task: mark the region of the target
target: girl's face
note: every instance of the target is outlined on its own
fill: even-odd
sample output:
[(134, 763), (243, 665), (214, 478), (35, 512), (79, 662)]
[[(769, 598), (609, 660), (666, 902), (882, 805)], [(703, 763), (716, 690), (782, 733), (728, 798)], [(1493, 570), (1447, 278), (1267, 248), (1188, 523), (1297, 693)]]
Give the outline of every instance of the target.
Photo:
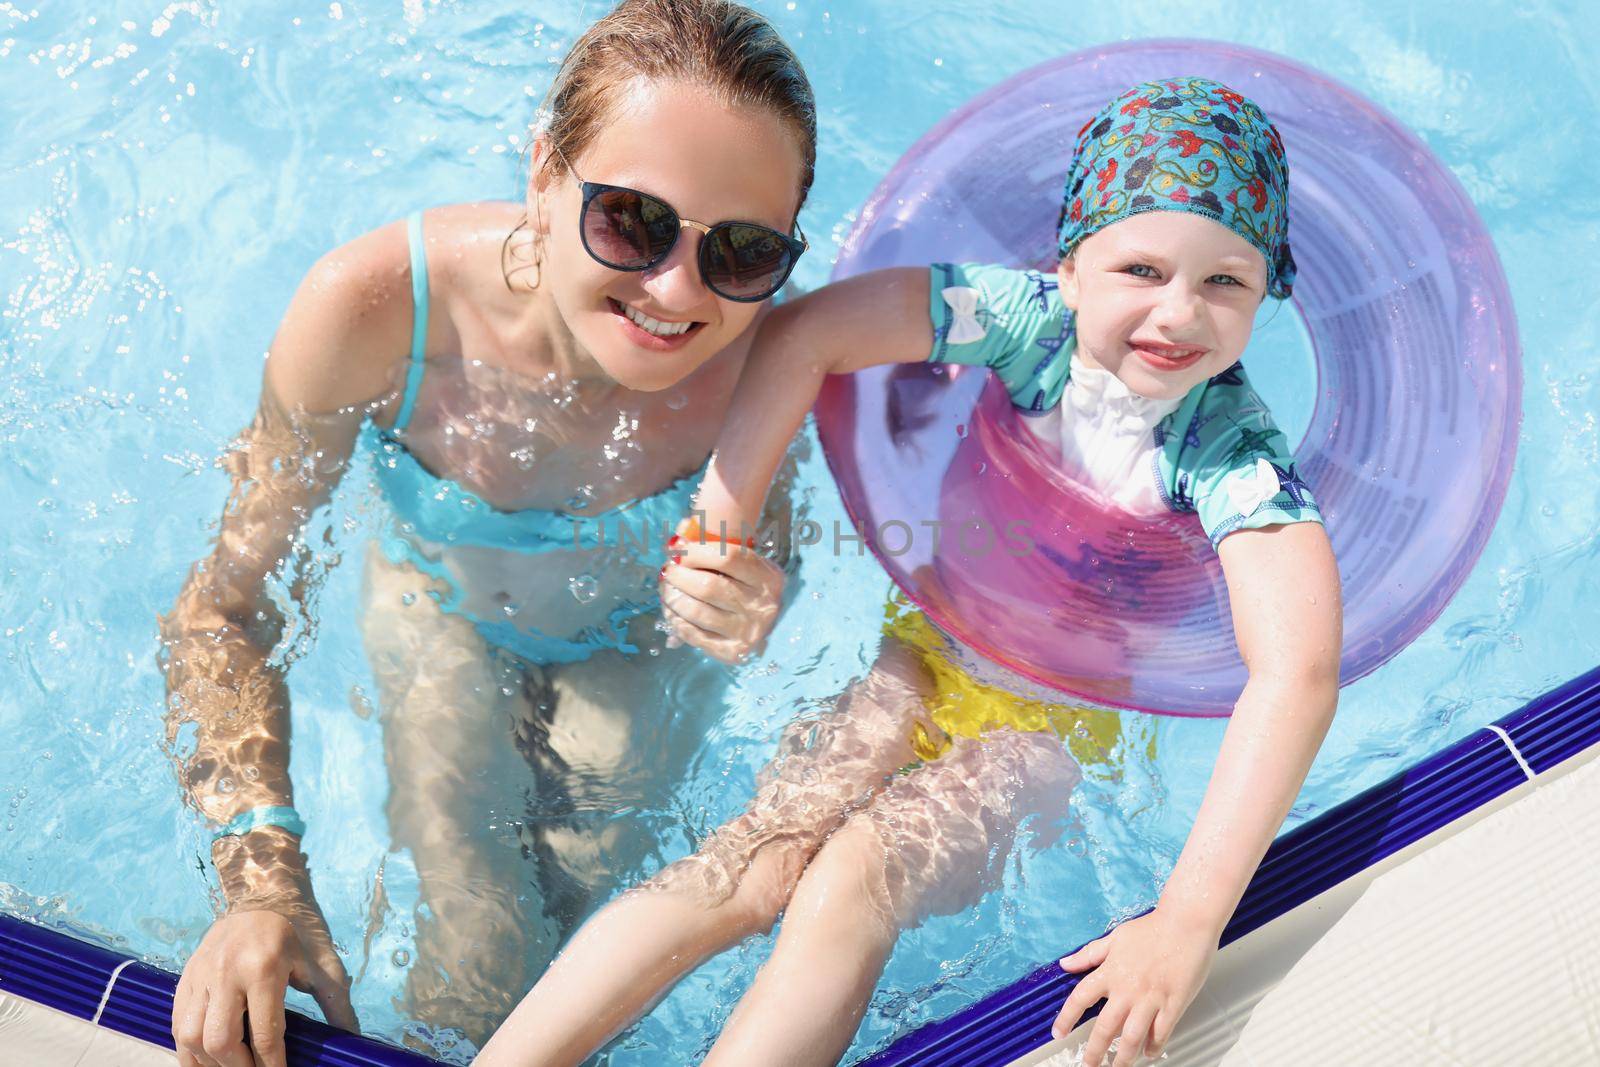
[(1251, 334), (1256, 310), (1266, 295), (1267, 261), (1255, 247), (1223, 224), (1182, 211), (1151, 211), (1130, 217), (1089, 235), (1057, 268), (1062, 300), (1075, 313), (1079, 358), (1089, 365), (1109, 371), (1134, 393), (1151, 398), (1179, 398), (1199, 383), (1227, 369), (1241, 357)]
[[(571, 167), (585, 181), (625, 187), (656, 196), (683, 217), (710, 225), (728, 220), (758, 223), (789, 234), (797, 209), (803, 159), (796, 138), (768, 108), (727, 106), (698, 84), (640, 80), (624, 88), (614, 114)], [(583, 194), (572, 172), (547, 183), (537, 166), (529, 197), (543, 197), (536, 212), (531, 201), (529, 217), (540, 219), (537, 238), (545, 242), (542, 283), (576, 342), (612, 380), (631, 390), (656, 391), (677, 383), (723, 349), (752, 323), (761, 305), (725, 300), (706, 288), (697, 263), (701, 232), (685, 226), (666, 259), (643, 272), (614, 271), (593, 259), (584, 248), (578, 227)], [(662, 336), (628, 318), (629, 310), (663, 324), (693, 324), (684, 332)]]

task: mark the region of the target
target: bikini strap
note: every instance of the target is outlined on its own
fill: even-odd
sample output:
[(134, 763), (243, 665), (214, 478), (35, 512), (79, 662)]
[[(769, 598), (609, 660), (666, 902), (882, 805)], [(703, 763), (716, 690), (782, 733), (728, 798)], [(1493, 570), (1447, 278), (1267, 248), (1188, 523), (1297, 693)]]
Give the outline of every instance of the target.
[(428, 274), (422, 224), (422, 212), (409, 214), (407, 222), (414, 313), (412, 342), (409, 366), (401, 406), (390, 431), (397, 433), (403, 431), (409, 422), (424, 373), (429, 303)]

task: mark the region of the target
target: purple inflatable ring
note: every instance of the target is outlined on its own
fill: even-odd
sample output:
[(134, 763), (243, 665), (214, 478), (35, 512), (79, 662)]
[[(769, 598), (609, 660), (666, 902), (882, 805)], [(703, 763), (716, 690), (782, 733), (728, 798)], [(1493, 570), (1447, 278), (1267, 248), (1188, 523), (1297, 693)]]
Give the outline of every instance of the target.
[[(1282, 132), (1291, 161), (1291, 239), (1300, 270), (1292, 301), (1313, 341), (1319, 379), (1315, 409), (1296, 454), (1299, 470), (1316, 494), (1341, 567), (1345, 612), (1342, 684), (1374, 671), (1425, 630), (1460, 587), (1492, 532), (1513, 468), (1521, 405), (1520, 351), (1513, 308), (1491, 239), (1461, 187), (1417, 137), (1371, 102), (1325, 76), (1270, 53), (1214, 42), (1157, 39), (1083, 51), (1037, 66), (982, 94), (942, 122), (908, 152), (870, 197), (838, 260), (834, 279), (889, 266), (973, 260), (1054, 270), (1054, 226), (1073, 139), (1084, 121), (1117, 92), (1141, 80), (1191, 74), (1218, 79), (1257, 101)], [(944, 630), (1029, 690), (1081, 702), (1175, 715), (1227, 716), (1245, 684), (1220, 564), (1193, 514), (1138, 519), (1096, 503), (1066, 481), (1020, 426), (1000, 382), (980, 367), (902, 365), (828, 379), (815, 410), (820, 438), (850, 516), (895, 582)]]

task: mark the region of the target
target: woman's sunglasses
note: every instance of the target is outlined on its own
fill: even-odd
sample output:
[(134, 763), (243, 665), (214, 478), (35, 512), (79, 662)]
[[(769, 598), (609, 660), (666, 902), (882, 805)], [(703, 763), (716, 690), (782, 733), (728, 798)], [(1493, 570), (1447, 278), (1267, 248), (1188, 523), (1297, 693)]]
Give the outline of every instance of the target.
[(759, 224), (733, 221), (708, 225), (681, 217), (672, 207), (657, 197), (628, 188), (585, 181), (573, 171), (582, 191), (580, 231), (584, 247), (593, 259), (612, 270), (641, 272), (667, 259), (685, 226), (702, 232), (697, 262), (705, 285), (719, 297), (738, 302), (759, 302), (772, 296), (782, 287), (808, 243), (797, 225), (798, 239)]

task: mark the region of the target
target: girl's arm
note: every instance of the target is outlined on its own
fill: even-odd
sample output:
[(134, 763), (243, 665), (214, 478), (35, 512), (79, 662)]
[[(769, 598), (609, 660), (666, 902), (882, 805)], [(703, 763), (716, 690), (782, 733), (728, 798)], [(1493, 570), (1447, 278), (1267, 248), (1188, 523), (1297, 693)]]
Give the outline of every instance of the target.
[[(898, 362), (927, 360), (934, 341), (929, 317), (929, 276), (926, 268), (895, 268), (846, 279), (776, 308), (761, 321), (696, 500), (705, 530), (685, 522), (671, 546), (672, 561), (662, 572), (660, 595), (674, 640), (689, 644), (724, 662), (739, 662), (761, 647), (776, 622), (782, 597), (783, 574), (752, 551), (770, 486), (789, 445), (816, 400), (826, 375)], [(776, 542), (787, 545), (791, 531), (779, 530)]]
[(1142, 1046), (1146, 1055), (1158, 1055), (1206, 977), (1222, 931), (1301, 788), (1335, 712), (1342, 638), (1342, 610), (1337, 566), (1322, 525), (1306, 522), (1234, 532), (1218, 548), (1228, 586), (1237, 641), (1250, 677), (1236, 705), (1194, 827), (1154, 911), (1130, 921), (1061, 962), (1067, 971), (1095, 970), (1083, 978), (1058, 1015), (1054, 1033), (1063, 1037), (1099, 999), (1107, 999), (1085, 1050), (1084, 1063), (1098, 1063), (1113, 1037), (1122, 1036), (1116, 1066), (1132, 1065)]
[(926, 268), (890, 268), (837, 282), (775, 309), (765, 319), (756, 336), (696, 501), (709, 531), (726, 522), (731, 537), (743, 528), (754, 528), (770, 486), (786, 450), (818, 396), (825, 376), (893, 363), (926, 361), (934, 340), (928, 313), (929, 283)]

